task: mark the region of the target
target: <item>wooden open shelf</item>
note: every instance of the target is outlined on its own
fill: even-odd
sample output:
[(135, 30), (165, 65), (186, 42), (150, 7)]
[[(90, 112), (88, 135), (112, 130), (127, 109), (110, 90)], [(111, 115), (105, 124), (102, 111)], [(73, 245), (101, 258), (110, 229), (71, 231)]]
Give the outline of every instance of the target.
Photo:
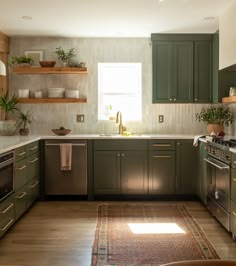
[(236, 96), (229, 96), (231, 97), (226, 97), (222, 98), (222, 103), (236, 103)]
[(20, 74), (87, 74), (88, 72), (87, 68), (85, 67), (13, 67), (13, 73)]
[(85, 98), (21, 98), (17, 99), (18, 103), (29, 104), (33, 104), (50, 103), (86, 103), (87, 101), (87, 99)]

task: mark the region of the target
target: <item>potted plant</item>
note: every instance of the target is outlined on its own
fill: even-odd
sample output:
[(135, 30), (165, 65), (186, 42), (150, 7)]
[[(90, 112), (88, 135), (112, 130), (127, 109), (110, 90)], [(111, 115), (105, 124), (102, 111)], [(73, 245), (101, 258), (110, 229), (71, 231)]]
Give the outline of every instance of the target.
[(69, 63), (70, 59), (75, 56), (75, 53), (74, 48), (72, 48), (67, 52), (66, 52), (60, 47), (58, 47), (54, 53), (56, 53), (58, 57), (59, 60), (62, 61), (63, 65), (64, 66), (66, 67)]
[(14, 135), (16, 130), (16, 121), (14, 120), (8, 120), (9, 117), (7, 116), (11, 113), (15, 113), (13, 112), (19, 109), (16, 107), (17, 103), (17, 100), (15, 95), (13, 95), (9, 100), (8, 97), (8, 91), (2, 96), (0, 96), (0, 108), (2, 112), (1, 118), (0, 121), (0, 135)]
[(224, 132), (224, 125), (229, 126), (229, 124), (232, 124), (233, 120), (233, 113), (228, 109), (230, 108), (223, 105), (213, 106), (215, 105), (211, 105), (205, 108), (204, 106), (201, 110), (201, 112), (196, 114), (196, 120), (200, 121), (207, 122), (207, 132), (210, 133), (214, 132), (215, 133)]
[(28, 66), (30, 65), (34, 62), (32, 57), (24, 55), (22, 56), (12, 56), (10, 64), (15, 65), (24, 66)]
[(20, 135), (25, 136), (29, 134), (29, 129), (27, 127), (27, 123), (29, 123), (29, 125), (32, 121), (32, 116), (30, 112), (28, 111), (25, 113), (24, 113), (19, 110), (18, 109), (19, 115), (18, 113), (18, 117), (20, 120), (20, 124), (23, 124), (23, 128), (20, 128), (19, 133)]

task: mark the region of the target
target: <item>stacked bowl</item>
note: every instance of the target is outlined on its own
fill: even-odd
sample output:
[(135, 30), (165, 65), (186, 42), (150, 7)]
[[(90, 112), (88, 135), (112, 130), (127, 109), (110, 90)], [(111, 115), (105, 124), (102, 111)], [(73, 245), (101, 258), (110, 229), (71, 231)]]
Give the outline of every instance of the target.
[(48, 98), (64, 98), (65, 88), (48, 88)]
[(65, 93), (65, 98), (79, 98), (79, 90), (66, 90)]

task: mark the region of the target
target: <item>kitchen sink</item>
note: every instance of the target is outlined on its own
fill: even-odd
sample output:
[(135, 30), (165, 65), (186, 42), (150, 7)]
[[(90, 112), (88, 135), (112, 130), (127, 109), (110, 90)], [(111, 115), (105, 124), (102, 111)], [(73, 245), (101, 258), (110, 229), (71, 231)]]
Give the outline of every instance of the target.
[(135, 134), (124, 135), (116, 134), (99, 134), (100, 137), (104, 137), (119, 138), (134, 138), (132, 137), (139, 138), (150, 138), (150, 135), (141, 134), (137, 133), (138, 134), (133, 133)]

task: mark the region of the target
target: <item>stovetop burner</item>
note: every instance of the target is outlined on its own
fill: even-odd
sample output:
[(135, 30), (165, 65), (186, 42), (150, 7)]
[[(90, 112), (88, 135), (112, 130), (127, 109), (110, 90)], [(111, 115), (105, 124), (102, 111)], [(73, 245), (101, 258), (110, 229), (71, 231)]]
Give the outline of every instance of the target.
[(233, 139), (225, 140), (222, 138), (215, 138), (211, 141), (214, 143), (227, 147), (236, 147), (236, 139)]

